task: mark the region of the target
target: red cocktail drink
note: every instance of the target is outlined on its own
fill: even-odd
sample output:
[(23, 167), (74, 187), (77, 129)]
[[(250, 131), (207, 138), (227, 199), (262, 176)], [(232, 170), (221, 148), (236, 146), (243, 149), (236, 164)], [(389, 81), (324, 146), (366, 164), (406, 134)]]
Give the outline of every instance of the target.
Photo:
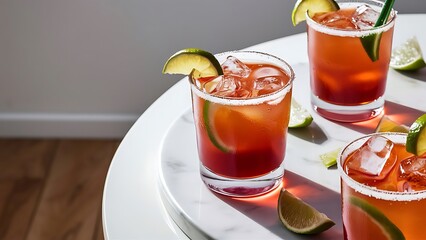
[[(341, 9), (335, 12), (317, 14), (307, 19), (308, 27), (308, 50), (310, 66), (310, 78), (312, 92), (311, 99), (314, 109), (324, 117), (334, 120), (348, 122), (365, 120), (379, 115), (383, 109), (385, 88), (391, 53), (392, 46), (393, 28), (396, 15), (392, 13), (387, 23), (383, 26), (375, 28), (374, 25), (379, 15), (383, 2), (365, 0), (361, 2), (337, 1)], [(363, 44), (362, 38), (374, 34), (378, 35), (379, 42), (378, 59), (372, 59)]]
[(235, 196), (249, 196), (258, 195), (273, 189), (280, 183), (284, 171), (282, 165), (285, 154), (287, 128), (289, 121), (292, 86), (294, 75), (290, 66), (280, 59), (264, 53), (235, 51), (221, 54), (216, 56), (221, 63), (224, 70), (224, 76), (195, 79), (191, 79), (192, 89), (193, 111), (196, 128), (198, 151), (201, 162), (201, 174), (205, 183), (213, 190), (223, 194)]
[(423, 226), (423, 217), (426, 212), (426, 156), (420, 157), (407, 152), (405, 147), (406, 135), (395, 133), (375, 134), (358, 139), (351, 143), (343, 150), (339, 160), (339, 170), (341, 174), (342, 213), (345, 239), (420, 239), (424, 238), (426, 231)]

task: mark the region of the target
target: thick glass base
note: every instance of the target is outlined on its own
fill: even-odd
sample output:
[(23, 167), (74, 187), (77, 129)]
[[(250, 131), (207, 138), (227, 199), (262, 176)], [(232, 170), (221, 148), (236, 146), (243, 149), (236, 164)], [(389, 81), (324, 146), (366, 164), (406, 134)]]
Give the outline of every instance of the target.
[(320, 115), (325, 118), (336, 121), (343, 122), (356, 122), (363, 121), (374, 118), (382, 113), (384, 104), (384, 99), (382, 96), (371, 103), (357, 106), (348, 106), (331, 104), (327, 102), (323, 101), (316, 96), (311, 93), (311, 103), (314, 110)]
[(228, 178), (221, 176), (217, 175), (206, 168), (200, 163), (200, 169), (201, 177), (203, 181), (209, 189), (217, 193), (228, 196), (235, 197), (251, 197), (258, 196), (264, 194), (273, 190), (281, 184), (284, 172), (284, 168), (283, 165), (268, 174), (255, 178), (240, 179)]

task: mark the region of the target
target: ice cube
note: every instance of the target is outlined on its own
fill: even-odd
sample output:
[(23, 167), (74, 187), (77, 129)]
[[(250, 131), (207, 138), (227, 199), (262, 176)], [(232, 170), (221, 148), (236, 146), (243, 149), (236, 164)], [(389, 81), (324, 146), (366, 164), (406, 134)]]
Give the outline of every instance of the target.
[(251, 96), (252, 92), (246, 89), (240, 88), (242, 89), (238, 89), (236, 92), (235, 90), (234, 97), (241, 98), (247, 98)]
[(266, 66), (262, 66), (254, 70), (252, 74), (253, 78), (257, 78), (272, 77), (283, 77), (283, 78), (287, 76), (284, 72), (280, 71), (278, 68)]
[(402, 180), (397, 182), (397, 191), (400, 192), (412, 192), (414, 191), (413, 188), (412, 188), (410, 183), (406, 180)]
[(241, 88), (241, 84), (238, 77), (237, 77), (225, 75), (224, 76), (220, 76), (221, 80), (217, 83), (216, 88), (211, 93), (217, 96), (230, 97), (235, 97), (235, 92)]
[(417, 190), (426, 188), (426, 157), (423, 157), (413, 156), (408, 158), (401, 161), (399, 168), (399, 180), (403, 180), (407, 181), (411, 188), (413, 188)]
[(254, 86), (254, 92), (257, 92), (257, 95), (263, 95), (274, 92), (282, 88), (283, 86), (283, 81), (279, 78), (275, 76), (265, 76), (267, 77), (263, 77), (255, 79)]
[(326, 13), (315, 17), (315, 21), (323, 25), (330, 27), (342, 29), (356, 29), (356, 27), (352, 21), (352, 18), (347, 16), (343, 14), (339, 14), (335, 12), (329, 12), (331, 13)]
[(217, 76), (219, 77), (214, 78), (211, 80), (204, 82), (201, 83), (201, 88), (204, 92), (208, 93), (212, 93), (216, 88), (218, 84), (222, 81), (222, 76)]
[(224, 75), (235, 76), (245, 78), (249, 76), (251, 72), (250, 68), (247, 66), (242, 62), (235, 57), (233, 56), (228, 56), (226, 61), (222, 64), (222, 68), (224, 73)]
[(255, 95), (263, 95), (274, 92), (280, 89), (284, 86), (284, 81), (289, 78), (288, 77), (285, 73), (276, 68), (265, 66), (258, 68), (252, 72), (252, 76), (255, 78), (253, 86), (254, 91)]
[(349, 175), (354, 174), (361, 174), (365, 177), (370, 178), (376, 180), (381, 180), (385, 178), (392, 169), (396, 162), (397, 158), (395, 154), (392, 151), (394, 145), (392, 141), (382, 136), (373, 136), (367, 140), (359, 149), (354, 152), (352, 156), (345, 165), (346, 171)]
[(352, 16), (352, 21), (355, 26), (359, 29), (371, 29), (375, 24), (378, 18), (380, 13), (378, 12), (368, 5), (362, 5), (356, 8), (356, 10)]

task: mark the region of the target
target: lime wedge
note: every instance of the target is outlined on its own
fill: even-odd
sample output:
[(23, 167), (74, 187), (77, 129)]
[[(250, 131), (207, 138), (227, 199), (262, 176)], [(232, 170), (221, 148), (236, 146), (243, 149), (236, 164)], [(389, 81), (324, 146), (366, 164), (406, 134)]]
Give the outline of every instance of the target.
[(340, 147), (336, 149), (326, 153), (320, 155), (320, 159), (321, 159), (323, 164), (328, 168), (336, 164), (337, 163), (337, 159), (338, 155), (342, 148)]
[(361, 37), (361, 42), (365, 51), (370, 59), (374, 62), (378, 60), (379, 58), (379, 54), (380, 42), (382, 34), (383, 33), (379, 33), (375, 34), (371, 34), (366, 36)]
[(223, 71), (220, 64), (214, 56), (214, 55), (208, 52), (201, 49), (193, 48), (187, 48), (189, 49), (184, 49), (172, 55), (166, 62), (163, 68), (163, 73), (172, 74), (182, 74), (187, 75), (191, 73), (194, 68), (199, 75), (193, 77), (203, 77), (216, 76), (223, 75)]
[(401, 124), (398, 123), (389, 118), (389, 116), (385, 115), (384, 114), (376, 128), (375, 132), (397, 132), (408, 133), (409, 129), (409, 127), (405, 125)]
[(397, 70), (417, 70), (426, 66), (426, 64), (422, 56), (422, 52), (419, 44), (416, 37), (412, 37), (399, 46), (393, 49), (391, 57), (390, 66), (391, 67)]
[(373, 219), (374, 221), (382, 230), (388, 237), (388, 239), (395, 240), (404, 240), (405, 238), (403, 234), (399, 228), (395, 225), (381, 212), (375, 207), (366, 201), (357, 197), (351, 196), (350, 199), (350, 203), (361, 210)]
[(290, 115), (289, 128), (300, 128), (308, 126), (312, 123), (313, 119), (310, 113), (304, 108), (293, 98), (292, 97), (291, 104)]
[(286, 190), (282, 189), (279, 196), (278, 201), (278, 211), (279, 217), (284, 226), (291, 231), (296, 233), (303, 234), (314, 234), (322, 232), (336, 224), (331, 220), (328, 217), (300, 199), (296, 197)]
[(298, 23), (299, 23), (306, 20), (306, 13), (308, 10), (309, 16), (313, 16), (315, 13), (326, 12), (330, 12), (335, 11), (339, 9), (339, 5), (333, 0), (298, 0), (295, 4), (295, 5), (292, 12), (292, 22), (295, 27)]
[(206, 100), (203, 107), (203, 121), (209, 138), (212, 144), (218, 148), (221, 151), (226, 153), (231, 152), (231, 149), (226, 146), (220, 139), (217, 135), (215, 130), (214, 129), (214, 125), (211, 116), (215, 113), (211, 113), (211, 102)]
[[(377, 61), (379, 58), (380, 41), (381, 39), (382, 33), (377, 33), (379, 34), (371, 34), (360, 38), (365, 51), (369, 57), (373, 62)], [(386, 0), (381, 11), (379, 16), (374, 26), (375, 27), (379, 27), (385, 24), (387, 21), (392, 11), (392, 9), (395, 0)]]
[(426, 153), (426, 114), (424, 114), (415, 120), (415, 121), (410, 127), (406, 142), (406, 150), (411, 153), (416, 154), (414, 155), (420, 156)]
[[(168, 59), (164, 65), (162, 73), (167, 74), (179, 74), (190, 75), (190, 79), (194, 79), (202, 77), (207, 77), (223, 75), (223, 71), (220, 64), (213, 54), (201, 49), (193, 48), (187, 48), (179, 51), (174, 54)], [(229, 152), (230, 150), (215, 136), (209, 116), (210, 107), (211, 103), (206, 100), (203, 107), (203, 121), (206, 128), (207, 133), (212, 144), (216, 146), (220, 150), (224, 152)]]

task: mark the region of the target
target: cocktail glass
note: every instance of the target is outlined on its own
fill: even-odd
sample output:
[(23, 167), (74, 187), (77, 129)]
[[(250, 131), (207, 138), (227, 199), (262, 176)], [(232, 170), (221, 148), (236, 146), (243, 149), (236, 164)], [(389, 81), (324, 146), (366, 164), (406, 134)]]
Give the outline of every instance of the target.
[[(406, 179), (400, 177), (401, 173), (401, 162), (414, 155), (406, 152), (405, 145), (407, 135), (402, 133), (379, 133), (362, 137), (353, 141), (343, 148), (338, 158), (338, 168), (341, 178), (341, 187), (342, 211), (344, 230), (344, 238), (350, 240), (367, 239), (423, 239), (426, 235), (426, 231), (424, 227), (424, 217), (426, 213), (426, 191), (414, 191), (409, 189), (409, 184)], [(396, 155), (396, 163), (392, 167), (387, 177), (383, 180), (377, 180), (378, 177), (360, 174), (356, 179), (348, 175), (345, 163), (349, 156), (359, 149), (369, 138), (375, 136), (383, 136), (390, 140), (395, 144), (391, 153)], [(370, 162), (374, 168), (373, 156), (371, 161), (364, 163), (364, 168), (367, 168)], [(384, 187), (390, 189), (396, 187), (400, 191), (383, 190)], [(426, 181), (426, 177), (418, 177), (418, 181)], [(380, 187), (374, 184), (380, 184)]]
[[(259, 195), (272, 190), (280, 185), (284, 172), (283, 162), (285, 154), (287, 129), (289, 121), (292, 90), (294, 75), (292, 68), (284, 61), (274, 56), (264, 53), (249, 51), (235, 51), (217, 54), (216, 57), (220, 63), (225, 62), (230, 55), (247, 64), (251, 71), (250, 75), (245, 77), (244, 81), (236, 83), (232, 81), (223, 83), (231, 90), (222, 92), (222, 96), (210, 93), (213, 89), (217, 88), (215, 80), (204, 81), (199, 79), (194, 79), (191, 74), (189, 78), (191, 85), (193, 113), (196, 129), (198, 151), (200, 162), (200, 170), (202, 179), (209, 189), (221, 194), (237, 197), (247, 197)], [(249, 91), (258, 88), (258, 90)]]
[[(330, 26), (326, 26), (315, 21), (307, 15), (308, 50), (310, 70), (311, 102), (313, 107), (319, 114), (328, 119), (345, 122), (353, 122), (366, 120), (377, 116), (382, 112), (384, 104), (384, 96), (392, 46), (392, 41), (396, 12), (392, 10), (389, 20), (385, 25), (378, 27), (371, 27), (364, 29), (342, 29), (351, 25), (351, 20), (355, 17), (337, 21), (330, 20)], [(361, 39), (373, 34), (379, 35), (379, 51), (377, 60), (372, 60), (365, 49)], [(353, 8), (365, 4), (380, 12), (384, 2), (373, 0), (352, 1), (344, 0), (336, 0), (341, 9)], [(367, 21), (375, 21), (378, 15), (364, 17), (364, 12), (361, 18), (374, 18)], [(364, 20), (357, 20), (357, 27), (365, 24)]]

